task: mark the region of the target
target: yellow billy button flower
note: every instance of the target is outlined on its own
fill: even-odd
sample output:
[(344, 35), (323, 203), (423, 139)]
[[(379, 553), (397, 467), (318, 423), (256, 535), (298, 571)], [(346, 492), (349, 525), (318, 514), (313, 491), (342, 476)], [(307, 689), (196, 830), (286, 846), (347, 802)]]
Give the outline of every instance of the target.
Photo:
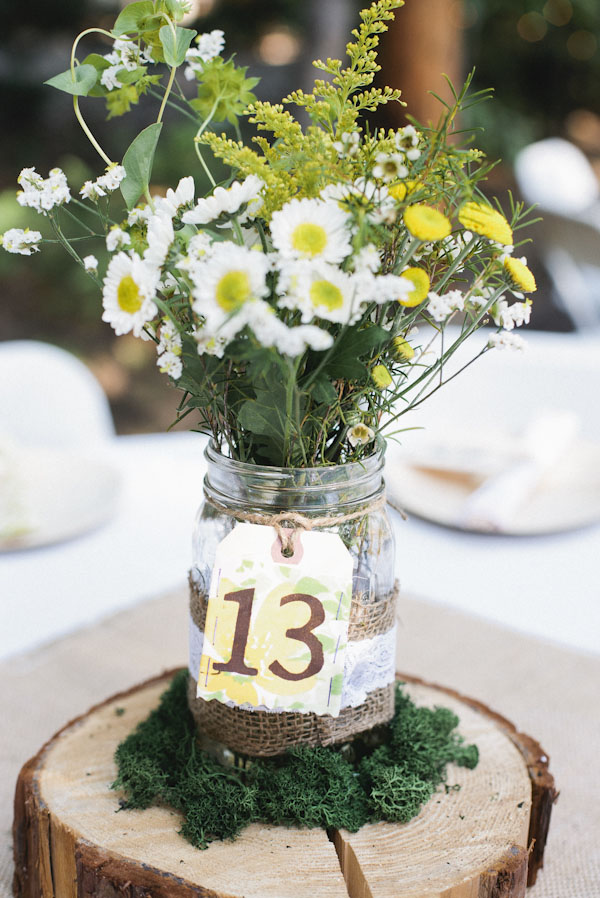
[(408, 307), (414, 307), (420, 304), (428, 295), (430, 288), (430, 279), (427, 273), (423, 269), (416, 267), (411, 267), (401, 272), (401, 277), (411, 281), (413, 288), (405, 299), (399, 299), (398, 302), (402, 305)]
[(218, 282), (216, 286), (215, 296), (217, 304), (227, 313), (233, 312), (240, 308), (250, 297), (252, 293), (250, 282), (248, 275), (244, 270), (231, 270), (225, 274)]
[(531, 293), (536, 291), (537, 287), (534, 275), (525, 263), (518, 259), (510, 257), (507, 257), (504, 262), (504, 268), (509, 276), (512, 283), (516, 288), (524, 293)]
[(378, 364), (371, 370), (371, 376), (373, 381), (378, 388), (382, 390), (390, 386), (393, 381), (391, 376), (386, 366), (382, 364)]
[(465, 229), (487, 238), (503, 245), (511, 245), (513, 241), (513, 235), (511, 227), (505, 217), (498, 211), (486, 204), (472, 201), (463, 205), (459, 211), (458, 218)]
[(399, 202), (401, 202), (411, 193), (423, 186), (420, 182), (412, 180), (407, 180), (405, 181), (399, 182), (388, 187), (388, 192), (393, 198)]
[(415, 354), (413, 347), (402, 337), (398, 336), (393, 339), (394, 350), (397, 357), (401, 360), (409, 361), (413, 359)]
[(131, 275), (128, 274), (121, 278), (117, 288), (117, 302), (122, 311), (132, 315), (141, 309), (143, 302), (143, 298), (140, 294), (140, 290), (138, 285)]
[(433, 242), (442, 240), (451, 234), (451, 224), (448, 218), (436, 208), (422, 204), (416, 204), (406, 208), (404, 214), (404, 222), (409, 232), (418, 239), (424, 242)]
[(406, 198), (408, 191), (407, 185), (403, 182), (399, 182), (389, 187), (388, 188), (389, 195), (399, 202), (402, 202)]

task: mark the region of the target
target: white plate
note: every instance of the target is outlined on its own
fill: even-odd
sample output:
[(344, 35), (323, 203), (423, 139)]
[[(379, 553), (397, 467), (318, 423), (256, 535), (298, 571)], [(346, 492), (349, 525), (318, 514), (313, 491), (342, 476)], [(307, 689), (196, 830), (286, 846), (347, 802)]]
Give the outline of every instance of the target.
[[(600, 444), (577, 441), (563, 461), (544, 477), (535, 491), (522, 505), (508, 526), (501, 533), (512, 535), (539, 535), (580, 528), (600, 521)], [(447, 471), (422, 468), (401, 458), (398, 453), (386, 462), (387, 499), (391, 506), (430, 521), (457, 529), (463, 529), (456, 522), (462, 504), (472, 490), (482, 483), (481, 477), (463, 472), (451, 473)]]
[(109, 464), (68, 451), (27, 448), (19, 451), (17, 465), (10, 472), (10, 483), (5, 479), (0, 485), (6, 492), (9, 488), (22, 511), (23, 532), (19, 535), (8, 536), (0, 534), (0, 552), (39, 547), (66, 540), (87, 532), (101, 525), (111, 518), (115, 511), (120, 488), (120, 476)]

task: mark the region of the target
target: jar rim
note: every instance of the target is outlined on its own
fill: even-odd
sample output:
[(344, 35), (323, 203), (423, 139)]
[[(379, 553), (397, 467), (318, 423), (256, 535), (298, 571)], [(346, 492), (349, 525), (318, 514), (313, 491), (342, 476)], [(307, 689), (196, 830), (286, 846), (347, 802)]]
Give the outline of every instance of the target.
[(380, 448), (360, 461), (337, 464), (308, 467), (283, 467), (267, 465), (260, 465), (239, 461), (223, 454), (218, 447), (215, 441), (211, 438), (207, 444), (204, 453), (207, 461), (222, 465), (233, 473), (278, 476), (284, 477), (302, 473), (309, 476), (313, 473), (316, 477), (326, 471), (345, 470), (350, 476), (354, 471), (357, 475), (374, 474), (379, 470), (383, 469), (385, 457), (385, 448)]

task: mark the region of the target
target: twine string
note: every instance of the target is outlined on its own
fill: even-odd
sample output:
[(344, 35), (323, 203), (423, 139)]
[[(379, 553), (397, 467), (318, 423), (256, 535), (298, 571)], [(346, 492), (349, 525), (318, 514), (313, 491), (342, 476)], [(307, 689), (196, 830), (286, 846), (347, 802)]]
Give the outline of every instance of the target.
[[(374, 512), (385, 506), (386, 502), (385, 495), (381, 495), (373, 501), (358, 510), (344, 514), (335, 514), (318, 517), (310, 517), (297, 512), (287, 511), (270, 514), (239, 511), (220, 503), (205, 493), (205, 500), (217, 510), (239, 521), (273, 527), (281, 544), (283, 557), (291, 557), (294, 552), (293, 543), (295, 530), (300, 529), (307, 531), (317, 528), (323, 528), (337, 525), (348, 521), (357, 519)], [(290, 527), (285, 527), (284, 523), (294, 525)]]

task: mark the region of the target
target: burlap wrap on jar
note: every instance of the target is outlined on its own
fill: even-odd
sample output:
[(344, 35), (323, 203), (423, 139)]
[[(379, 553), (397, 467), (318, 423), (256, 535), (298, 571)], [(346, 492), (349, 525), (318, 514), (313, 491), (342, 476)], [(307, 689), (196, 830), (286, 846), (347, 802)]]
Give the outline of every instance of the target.
[[(249, 465), (224, 458), (212, 444), (207, 450), (208, 471), (204, 481), (205, 501), (198, 512), (194, 537), (194, 565), (190, 573), (190, 669), (188, 702), (201, 736), (217, 742), (233, 752), (256, 756), (278, 755), (294, 745), (326, 745), (345, 741), (392, 718), (394, 710), (395, 634), (395, 609), (397, 589), (394, 579), (394, 541), (384, 502), (383, 455), (374, 455), (362, 463), (307, 469), (282, 469)], [(338, 533), (353, 558), (353, 585), (340, 715), (258, 709), (196, 697), (197, 679), (207, 611), (210, 577), (217, 545), (239, 521), (266, 522), (277, 512), (284, 519), (286, 511), (310, 526)]]

